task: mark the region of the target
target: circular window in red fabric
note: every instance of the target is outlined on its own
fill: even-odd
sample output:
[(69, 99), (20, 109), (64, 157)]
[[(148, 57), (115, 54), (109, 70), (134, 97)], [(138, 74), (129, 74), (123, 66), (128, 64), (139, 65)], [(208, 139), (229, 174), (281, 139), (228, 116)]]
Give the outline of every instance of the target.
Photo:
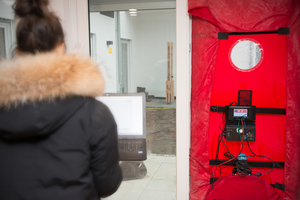
[(256, 41), (255, 40), (246, 38), (248, 39), (241, 39), (235, 42), (232, 46), (229, 52), (229, 58), (231, 65), (235, 68), (240, 71), (248, 72), (253, 70), (257, 68), (261, 63), (263, 59), (263, 49), (261, 45)]

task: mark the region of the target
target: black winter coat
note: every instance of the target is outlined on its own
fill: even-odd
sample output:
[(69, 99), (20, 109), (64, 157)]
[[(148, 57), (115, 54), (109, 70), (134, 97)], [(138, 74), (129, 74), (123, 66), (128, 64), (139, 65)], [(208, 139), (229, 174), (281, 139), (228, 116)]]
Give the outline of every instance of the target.
[(95, 200), (112, 194), (117, 190), (122, 180), (122, 174), (118, 162), (117, 135), (117, 128), (113, 116), (106, 106), (94, 98), (102, 93), (104, 84), (101, 74), (95, 65), (89, 61), (78, 56), (70, 55), (43, 54), (34, 56), (24, 56), (12, 61), (6, 61), (0, 64), (0, 193), (0, 200)]

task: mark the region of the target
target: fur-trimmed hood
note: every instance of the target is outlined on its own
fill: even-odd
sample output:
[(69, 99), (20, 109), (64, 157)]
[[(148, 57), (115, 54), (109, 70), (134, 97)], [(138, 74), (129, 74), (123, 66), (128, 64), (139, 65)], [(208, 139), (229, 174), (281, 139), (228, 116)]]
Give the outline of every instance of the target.
[[(0, 63), (0, 137), (11, 139), (31, 138), (38, 136), (51, 134), (59, 127), (63, 126), (71, 117), (83, 107), (90, 97), (100, 96), (104, 89), (104, 81), (100, 72), (95, 64), (89, 60), (77, 55), (66, 54), (62, 55), (51, 53), (45, 54), (22, 56), (14, 60), (7, 60)], [(96, 102), (96, 100), (91, 101)]]
[(67, 54), (45, 53), (44, 54), (32, 55), (25, 55), (13, 60), (5, 60), (0, 63), (0, 107), (8, 107), (28, 102), (33, 102), (41, 100), (51, 100), (59, 97), (63, 98), (69, 96), (75, 95), (89, 97), (94, 97), (99, 96), (103, 93), (105, 85), (102, 75), (96, 65), (88, 59), (82, 57), (74, 54)]

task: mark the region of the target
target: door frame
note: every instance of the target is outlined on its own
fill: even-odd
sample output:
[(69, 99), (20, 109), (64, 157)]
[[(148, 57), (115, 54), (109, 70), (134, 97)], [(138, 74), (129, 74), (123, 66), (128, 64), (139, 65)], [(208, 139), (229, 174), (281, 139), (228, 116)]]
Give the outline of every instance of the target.
[[(177, 74), (176, 81), (177, 81), (176, 88), (176, 140), (178, 141), (176, 144), (177, 174), (177, 188), (176, 192), (177, 194), (176, 199), (181, 200), (189, 200), (189, 161), (190, 139), (190, 118), (191, 74), (191, 60), (190, 56), (191, 54), (190, 45), (191, 23), (190, 16), (188, 13), (188, 0), (176, 0), (176, 76)], [(60, 18), (66, 23), (63, 23), (64, 27), (67, 31), (66, 39), (67, 43), (79, 43), (82, 48), (78, 49), (74, 49), (76, 52), (89, 57), (89, 13), (88, 0), (52, 0), (51, 3), (53, 10), (58, 11)], [(69, 6), (64, 6), (64, 4), (71, 5)]]
[(177, 172), (176, 171), (177, 179), (177, 200), (189, 200), (189, 191), (190, 182), (189, 165), (190, 143), (190, 111), (191, 89), (191, 21), (190, 16), (188, 13), (188, 0), (176, 0), (176, 82), (177, 80), (176, 89), (176, 140), (178, 141), (176, 144)]
[[(131, 40), (122, 38), (120, 40), (120, 46), (122, 46), (122, 43), (126, 43), (127, 45), (127, 56), (128, 54), (127, 59), (127, 91), (128, 93), (131, 92), (131, 81), (130, 83), (131, 77), (130, 61), (131, 57)], [(121, 68), (122, 66), (122, 64), (121, 64), (118, 68), (118, 85), (122, 85), (122, 83), (120, 81), (120, 76), (122, 75), (122, 81), (123, 79), (123, 75), (120, 73), (122, 73), (123, 69)], [(123, 62), (121, 59), (121, 63), (124, 63)], [(120, 56), (121, 58), (121, 55)]]

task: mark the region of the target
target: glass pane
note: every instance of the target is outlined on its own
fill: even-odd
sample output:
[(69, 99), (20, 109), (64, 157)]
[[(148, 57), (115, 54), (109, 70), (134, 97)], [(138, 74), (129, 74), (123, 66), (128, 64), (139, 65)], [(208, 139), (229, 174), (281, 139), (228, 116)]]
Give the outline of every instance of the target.
[(0, 28), (0, 61), (2, 58), (6, 58), (6, 52), (5, 39), (5, 35), (4, 28)]
[[(105, 93), (145, 93), (146, 97), (146, 131), (147, 159), (139, 161), (120, 161), (120, 165), (123, 171), (124, 180), (116, 193), (104, 199), (112, 200), (127, 199), (133, 200), (144, 199), (158, 199), (171, 200), (176, 199), (176, 97), (175, 51), (176, 47), (175, 40), (175, 8), (158, 8), (159, 3), (156, 1), (156, 9), (151, 8), (133, 9), (135, 0), (128, 3), (122, 1), (122, 5), (114, 1), (111, 5), (105, 0), (102, 1), (90, 0), (90, 34), (94, 35), (97, 39), (93, 52), (97, 52), (97, 55), (91, 55), (96, 60), (101, 63), (107, 74), (108, 80)], [(109, 10), (110, 7), (117, 8)]]
[(121, 65), (122, 71), (122, 77), (121, 75), (122, 81), (122, 93), (127, 93), (128, 91), (128, 56), (130, 56), (128, 50), (128, 44), (123, 42), (122, 44), (121, 42), (121, 50), (122, 56), (121, 54), (122, 58), (121, 56), (122, 63)]
[(237, 41), (234, 45), (231, 51), (231, 55), (230, 58), (235, 67), (242, 70), (248, 70), (252, 69), (258, 65), (261, 61), (263, 52), (263, 50), (260, 44), (253, 41), (251, 41), (247, 39), (244, 39)]

